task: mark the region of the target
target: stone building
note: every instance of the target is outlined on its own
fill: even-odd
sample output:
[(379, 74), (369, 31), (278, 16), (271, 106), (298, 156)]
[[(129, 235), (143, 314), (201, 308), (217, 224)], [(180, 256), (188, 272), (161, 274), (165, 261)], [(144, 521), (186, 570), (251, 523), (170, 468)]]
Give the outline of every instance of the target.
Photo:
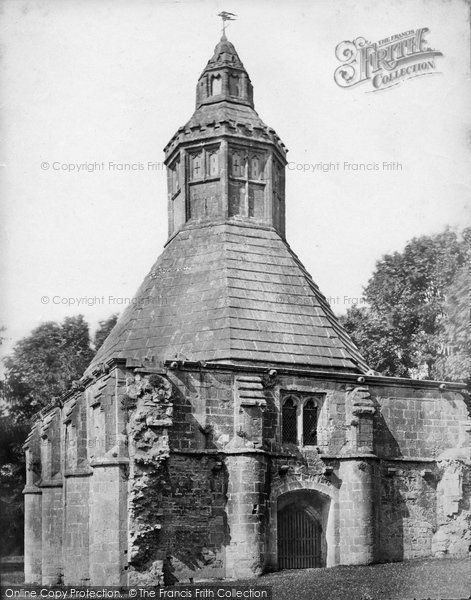
[(195, 113), (167, 144), (169, 240), (129, 306), (79, 382), (65, 396), (40, 413), (26, 443), (27, 483), (25, 490), (25, 565), (27, 582), (79, 584), (173, 583), (194, 580), (246, 577), (269, 570), (368, 563), (440, 555), (466, 556), (470, 549), (470, 421), (460, 385), (385, 377), (373, 375), (312, 279), (285, 239), (285, 181), (286, 149), (274, 130), (265, 125), (254, 109), (252, 83), (232, 44), (223, 36), (198, 81)]

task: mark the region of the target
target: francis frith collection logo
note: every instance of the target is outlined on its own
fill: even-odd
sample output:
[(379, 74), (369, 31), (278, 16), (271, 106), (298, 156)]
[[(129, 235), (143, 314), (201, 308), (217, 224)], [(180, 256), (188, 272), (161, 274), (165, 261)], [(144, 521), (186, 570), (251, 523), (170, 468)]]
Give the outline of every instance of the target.
[(334, 77), (335, 81), (340, 87), (349, 88), (365, 82), (370, 82), (374, 91), (390, 88), (408, 79), (437, 73), (435, 58), (443, 55), (440, 51), (430, 48), (425, 37), (429, 32), (429, 28), (422, 28), (393, 35), (377, 42), (371, 43), (361, 36), (352, 41), (344, 41), (338, 44), (335, 50), (336, 57), (342, 64), (335, 69)]

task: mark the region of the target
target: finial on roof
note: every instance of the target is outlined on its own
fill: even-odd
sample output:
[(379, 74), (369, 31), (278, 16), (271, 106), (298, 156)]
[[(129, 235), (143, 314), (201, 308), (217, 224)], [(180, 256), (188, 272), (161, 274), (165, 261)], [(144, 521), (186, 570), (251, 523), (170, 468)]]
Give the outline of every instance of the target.
[(227, 41), (226, 34), (225, 36), (226, 25), (226, 21), (231, 21), (236, 19), (237, 15), (233, 13), (225, 11), (223, 11), (217, 15), (222, 18), (223, 24), (221, 41)]

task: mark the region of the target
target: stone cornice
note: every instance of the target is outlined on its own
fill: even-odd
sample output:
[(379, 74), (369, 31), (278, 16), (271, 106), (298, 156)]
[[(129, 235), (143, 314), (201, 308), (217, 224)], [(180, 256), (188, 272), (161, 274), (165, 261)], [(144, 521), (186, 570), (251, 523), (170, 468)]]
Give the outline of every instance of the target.
[(181, 147), (204, 142), (211, 142), (212, 140), (229, 139), (237, 141), (263, 143), (276, 148), (278, 152), (278, 157), (284, 165), (286, 162), (286, 154), (288, 150), (275, 131), (275, 130), (267, 126), (263, 127), (255, 125), (251, 125), (243, 121), (237, 121), (223, 120), (213, 122), (208, 124), (189, 127), (180, 127), (165, 147), (164, 150), (166, 157), (164, 163), (167, 165), (172, 161), (175, 151)]
[(211, 370), (241, 373), (266, 373), (271, 370), (276, 370), (278, 375), (308, 377), (345, 383), (359, 383), (363, 385), (377, 385), (391, 387), (408, 387), (421, 390), (438, 390), (442, 392), (451, 391), (461, 392), (466, 389), (466, 385), (461, 383), (427, 380), (416, 380), (404, 378), (344, 372), (314, 369), (303, 367), (280, 366), (274, 363), (270, 363), (266, 365), (254, 364), (249, 362), (233, 364), (226, 362), (204, 362), (167, 360), (164, 364), (167, 368), (185, 371), (203, 370), (207, 371)]

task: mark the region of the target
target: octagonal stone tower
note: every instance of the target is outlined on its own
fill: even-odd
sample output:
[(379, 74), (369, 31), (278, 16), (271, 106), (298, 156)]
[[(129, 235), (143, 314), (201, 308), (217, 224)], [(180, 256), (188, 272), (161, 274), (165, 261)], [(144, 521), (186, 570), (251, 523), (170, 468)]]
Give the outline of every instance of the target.
[(284, 199), (284, 173), (286, 150), (274, 130), (267, 127), (254, 110), (252, 83), (232, 44), (223, 36), (198, 81), (196, 96), (196, 110), (190, 121), (175, 134), (165, 149), (168, 172), (169, 206), (169, 235), (173, 234), (186, 224), (221, 222), (228, 219), (273, 227), (280, 235), (284, 236), (285, 226)]

